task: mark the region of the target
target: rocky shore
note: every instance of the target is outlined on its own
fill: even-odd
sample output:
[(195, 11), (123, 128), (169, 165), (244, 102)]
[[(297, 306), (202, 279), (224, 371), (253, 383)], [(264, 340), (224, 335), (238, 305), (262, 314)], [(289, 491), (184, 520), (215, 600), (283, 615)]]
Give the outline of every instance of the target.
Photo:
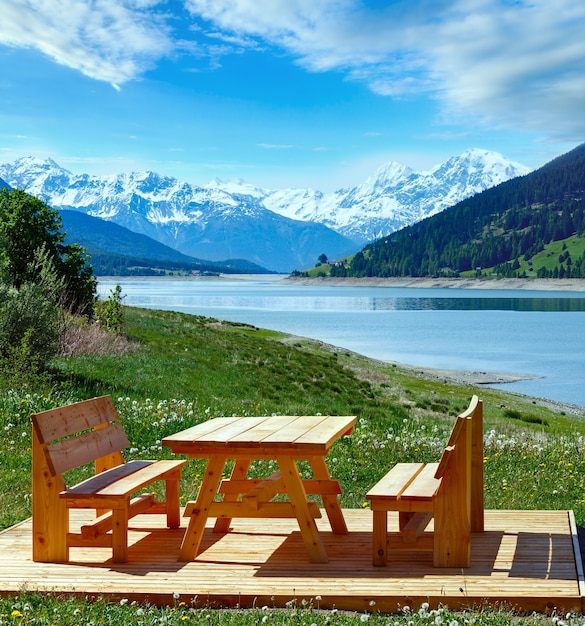
[(334, 286), (376, 287), (417, 288), (442, 288), (510, 290), (546, 291), (585, 292), (585, 279), (535, 279), (505, 278), (501, 279), (463, 278), (416, 278), (404, 277), (382, 278), (373, 277), (369, 278), (334, 278), (328, 277), (314, 278), (292, 277), (285, 276), (281, 280), (285, 282), (290, 282), (298, 285), (315, 286), (329, 285)]

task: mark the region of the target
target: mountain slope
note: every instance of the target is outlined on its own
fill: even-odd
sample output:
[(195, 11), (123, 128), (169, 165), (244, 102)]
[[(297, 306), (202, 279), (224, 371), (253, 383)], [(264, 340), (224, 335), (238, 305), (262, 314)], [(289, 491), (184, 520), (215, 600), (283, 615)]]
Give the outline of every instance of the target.
[[(532, 173), (506, 182), (459, 203), (449, 209), (367, 246), (355, 256), (349, 266), (332, 269), (332, 275), (365, 276), (425, 276), (456, 275), (468, 271), (480, 272), (482, 268), (493, 268), (499, 275), (512, 275), (520, 266), (520, 261), (529, 263), (528, 276), (531, 270), (530, 259), (552, 242), (583, 235), (585, 228), (585, 143)], [(560, 276), (585, 277), (585, 259), (570, 259), (570, 255), (560, 262), (556, 273)]]
[(265, 269), (248, 261), (236, 259), (214, 262), (185, 255), (146, 236), (136, 233), (114, 223), (76, 211), (62, 210), (60, 214), (67, 242), (79, 244), (87, 250), (96, 274), (117, 274), (121, 271), (128, 274), (128, 267), (138, 265), (152, 269), (175, 269), (223, 272), (267, 273)]

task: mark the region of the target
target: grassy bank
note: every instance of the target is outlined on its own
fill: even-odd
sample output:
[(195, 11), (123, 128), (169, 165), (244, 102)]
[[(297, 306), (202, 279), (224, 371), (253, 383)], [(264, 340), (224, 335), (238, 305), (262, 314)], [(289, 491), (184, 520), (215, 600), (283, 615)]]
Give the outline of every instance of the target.
[[(427, 379), (401, 367), (378, 362), (311, 341), (251, 327), (177, 313), (127, 308), (127, 333), (137, 348), (122, 355), (89, 355), (57, 359), (53, 364), (54, 387), (0, 394), (0, 527), (5, 528), (31, 515), (30, 479), (31, 451), (29, 413), (102, 393), (111, 394), (121, 415), (132, 445), (127, 458), (162, 458), (170, 455), (159, 443), (164, 436), (204, 420), (221, 415), (308, 414), (351, 414), (359, 417), (354, 435), (337, 442), (330, 456), (331, 470), (343, 485), (342, 507), (363, 507), (366, 490), (396, 461), (436, 461), (445, 443), (455, 415), (464, 409), (473, 393), (478, 393), (485, 403), (485, 476), (486, 508), (574, 509), (578, 524), (585, 524), (585, 450), (583, 444), (585, 420), (529, 398), (490, 389), (451, 384)], [(141, 620), (127, 607), (108, 607), (97, 620), (92, 607), (78, 601), (54, 605), (87, 618), (39, 619), (36, 595), (1, 600), (0, 623), (14, 623), (15, 616), (22, 623), (168, 623), (203, 620), (217, 624), (296, 623), (341, 623), (364, 616), (321, 615), (312, 607), (292, 612), (220, 613), (193, 613), (193, 607), (174, 607), (176, 612), (141, 607)], [(193, 499), (203, 469), (201, 463), (189, 462), (182, 486), (182, 499)], [(495, 611), (475, 616), (475, 623), (505, 624), (510, 615)], [(404, 623), (434, 623), (430, 616), (403, 616)], [(472, 616), (443, 612), (440, 619), (469, 620)], [(255, 463), (257, 473), (266, 473), (267, 467)], [(25, 621), (35, 614), (39, 621)]]

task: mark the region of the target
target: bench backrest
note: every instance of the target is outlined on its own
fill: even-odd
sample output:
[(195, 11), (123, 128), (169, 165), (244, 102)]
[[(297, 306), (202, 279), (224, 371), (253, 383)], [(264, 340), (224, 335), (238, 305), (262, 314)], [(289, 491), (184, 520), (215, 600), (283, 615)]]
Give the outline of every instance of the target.
[(471, 456), (481, 455), (482, 467), (483, 465), (483, 434), (482, 403), (475, 394), (471, 399), (469, 407), (464, 412), (457, 416), (448, 441), (446, 446), (442, 454), (438, 467), (435, 474), (435, 478), (441, 478), (447, 470), (451, 459), (454, 455), (454, 450), (455, 446), (460, 445), (467, 446), (471, 444), (469, 452)]
[(58, 475), (91, 462), (95, 462), (96, 473), (121, 464), (123, 460), (121, 451), (130, 445), (110, 395), (99, 397), (31, 415), (33, 427), (33, 445), (41, 448), (50, 472), (54, 476)]
[(484, 524), (484, 472), (483, 433), (483, 407), (482, 402), (475, 394), (471, 400), (469, 407), (457, 417), (448, 442), (441, 457), (435, 476), (444, 480), (447, 473), (452, 474), (448, 482), (450, 490), (454, 486), (462, 492), (469, 494), (471, 509), (471, 524), (472, 530), (483, 530)]
[(456, 447), (467, 447), (467, 439), (471, 434), (469, 429), (468, 419), (460, 415), (456, 419), (447, 444), (443, 451), (435, 474), (435, 478), (442, 478), (450, 468), (450, 464), (455, 463)]

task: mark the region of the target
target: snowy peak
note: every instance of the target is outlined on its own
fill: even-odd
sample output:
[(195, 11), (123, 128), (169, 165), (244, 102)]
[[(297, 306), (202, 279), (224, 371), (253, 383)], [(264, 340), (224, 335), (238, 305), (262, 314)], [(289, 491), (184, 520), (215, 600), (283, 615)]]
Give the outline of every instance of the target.
[(417, 172), (406, 166), (393, 162), (385, 163), (363, 183), (352, 188), (345, 188), (330, 194), (289, 189), (269, 193), (263, 203), (271, 210), (293, 218), (320, 222), (360, 243), (384, 236), (436, 213), (469, 197), (512, 178), (529, 173), (529, 168), (509, 160), (498, 153), (474, 148), (448, 160), (429, 171)]
[(366, 188), (370, 187), (374, 193), (380, 191), (393, 188), (407, 181), (414, 172), (411, 168), (396, 162), (388, 162), (378, 168), (375, 174), (367, 179), (361, 187), (365, 190)]
[(447, 178), (451, 179), (457, 177), (461, 179), (481, 181), (491, 181), (491, 186), (504, 182), (509, 179), (530, 172), (529, 168), (509, 160), (498, 153), (490, 151), (477, 149), (470, 149), (458, 157), (453, 157), (432, 169), (431, 174), (437, 178)]
[(41, 196), (40, 191), (45, 188), (55, 190), (62, 188), (67, 185), (71, 173), (61, 167), (50, 158), (42, 160), (34, 157), (24, 157), (14, 161), (14, 163), (2, 166), (4, 179), (12, 185), (16, 187), (23, 188), (33, 195)]

